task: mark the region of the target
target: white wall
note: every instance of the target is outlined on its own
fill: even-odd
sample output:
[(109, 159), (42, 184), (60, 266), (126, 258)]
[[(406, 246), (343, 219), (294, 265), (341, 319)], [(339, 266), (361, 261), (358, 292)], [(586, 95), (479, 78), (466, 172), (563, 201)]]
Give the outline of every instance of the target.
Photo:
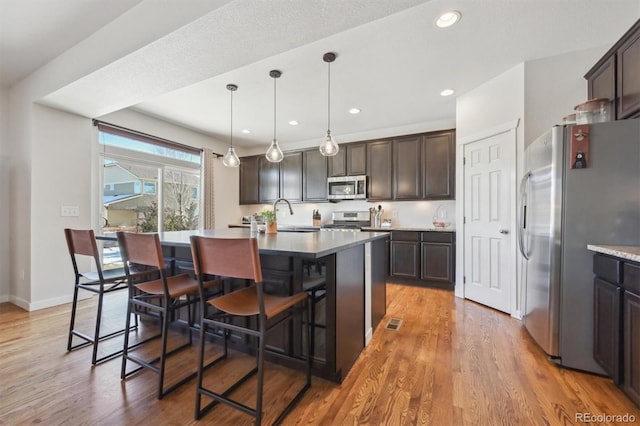
[[(515, 181), (519, 183), (523, 170), (524, 149), (529, 143), (556, 124), (560, 124), (564, 116), (573, 112), (573, 106), (587, 99), (587, 84), (583, 76), (607, 49), (607, 47), (594, 48), (526, 62), (513, 68), (458, 98), (456, 110), (456, 125), (458, 142), (457, 155), (456, 197), (458, 201), (456, 217), (462, 222), (463, 200), (463, 177), (461, 140), (508, 122), (512, 120), (520, 120), (516, 135), (516, 170)], [(456, 296), (462, 296), (464, 236), (463, 232), (457, 232)], [(523, 277), (522, 258), (516, 253), (517, 274), (516, 297), (514, 309), (516, 316), (521, 310)], [(517, 246), (513, 243), (513, 250), (517, 251)]]
[[(469, 140), (491, 129), (513, 122), (519, 122), (516, 132), (516, 156), (519, 156), (523, 146), (523, 119), (525, 115), (525, 107), (524, 64), (520, 64), (458, 98), (456, 106), (456, 134), (457, 140), (456, 157), (456, 197), (458, 201), (456, 209), (456, 215), (458, 223), (463, 223), (464, 196), (463, 191), (463, 158), (464, 146), (461, 141)], [(462, 298), (464, 294), (463, 280), (464, 274), (464, 234), (462, 228), (456, 235), (456, 278), (455, 295)], [(515, 247), (515, 241), (512, 234), (512, 246)]]
[(9, 244), (10, 214), (9, 216), (10, 160), (7, 144), (8, 134), (8, 115), (9, 111), (8, 89), (0, 84), (0, 303), (8, 301), (10, 293), (9, 278), (10, 274), (9, 252), (10, 242)]
[(550, 129), (553, 125), (561, 124), (563, 117), (574, 112), (574, 107), (587, 99), (587, 84), (583, 76), (602, 56), (611, 46), (607, 45), (602, 47), (578, 51), (528, 62), (525, 63), (525, 104), (526, 124), (524, 128), (524, 147), (528, 145), (539, 136)]
[[(30, 282), (31, 292), (27, 309), (32, 310), (67, 302), (71, 300), (74, 278), (63, 232), (64, 227), (86, 229), (91, 227), (92, 209), (91, 197), (92, 187), (91, 183), (93, 130), (91, 121), (86, 118), (42, 106), (34, 105), (34, 124), (31, 184), (31, 265)], [(60, 210), (62, 205), (79, 207), (79, 217), (61, 217)], [(83, 269), (90, 268), (90, 263), (78, 265)]]

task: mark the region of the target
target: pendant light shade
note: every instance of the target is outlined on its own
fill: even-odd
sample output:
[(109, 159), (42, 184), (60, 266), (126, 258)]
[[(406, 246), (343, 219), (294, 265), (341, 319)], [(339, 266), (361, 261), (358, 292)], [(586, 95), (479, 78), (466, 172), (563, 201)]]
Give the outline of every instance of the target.
[(327, 131), (325, 139), (323, 143), (319, 147), (320, 152), (324, 156), (335, 156), (339, 151), (339, 146), (331, 134), (330, 123), (330, 109), (331, 97), (330, 99), (331, 91), (331, 83), (330, 64), (335, 61), (336, 57), (335, 53), (330, 52), (323, 54), (323, 59), (328, 65), (328, 114), (327, 112), (328, 120)]
[(265, 156), (268, 161), (273, 162), (278, 162), (282, 161), (284, 157), (283, 153), (278, 144), (276, 136), (276, 80), (281, 76), (282, 72), (277, 70), (273, 70), (268, 74), (273, 78), (274, 84), (274, 116), (273, 139), (267, 151)]
[(233, 92), (237, 90), (237, 86), (233, 84), (229, 84), (225, 87), (230, 91), (230, 118), (230, 145), (227, 152), (223, 158), (223, 162), (224, 166), (229, 167), (237, 167), (240, 165), (240, 161), (233, 147)]

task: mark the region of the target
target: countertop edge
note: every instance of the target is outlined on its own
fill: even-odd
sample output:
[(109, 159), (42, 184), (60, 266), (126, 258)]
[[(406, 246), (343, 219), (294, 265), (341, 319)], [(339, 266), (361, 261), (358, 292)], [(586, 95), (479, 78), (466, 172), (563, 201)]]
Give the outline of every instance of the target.
[(640, 262), (640, 246), (622, 246), (602, 245), (588, 244), (587, 249), (595, 252), (609, 255), (636, 262)]

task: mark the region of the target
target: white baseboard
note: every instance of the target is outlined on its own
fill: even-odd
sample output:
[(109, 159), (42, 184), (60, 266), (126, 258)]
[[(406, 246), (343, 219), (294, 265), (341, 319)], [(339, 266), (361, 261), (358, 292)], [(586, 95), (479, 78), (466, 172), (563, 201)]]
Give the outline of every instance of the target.
[(43, 309), (68, 303), (72, 302), (72, 295), (67, 295), (48, 299), (40, 301), (30, 302), (18, 297), (12, 296), (10, 297), (9, 301), (19, 307), (27, 311), (33, 311)]
[(366, 333), (365, 336), (365, 346), (367, 346), (371, 340), (372, 338), (373, 331), (372, 328), (369, 328)]

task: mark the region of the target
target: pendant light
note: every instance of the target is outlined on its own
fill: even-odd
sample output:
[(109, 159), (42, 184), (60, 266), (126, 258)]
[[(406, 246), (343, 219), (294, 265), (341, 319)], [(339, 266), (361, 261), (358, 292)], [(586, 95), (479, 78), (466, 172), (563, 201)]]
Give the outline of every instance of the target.
[(283, 159), (283, 153), (278, 144), (276, 137), (276, 80), (282, 75), (281, 71), (277, 70), (271, 70), (269, 74), (273, 79), (274, 83), (274, 116), (273, 139), (265, 155), (267, 160), (271, 162), (281, 162)]
[(240, 165), (240, 161), (233, 147), (233, 92), (237, 90), (237, 86), (233, 84), (229, 84), (225, 87), (230, 91), (230, 100), (231, 98), (230, 107), (230, 145), (227, 152), (223, 158), (223, 162), (224, 166), (229, 167), (237, 167)]
[(330, 99), (331, 90), (330, 65), (336, 58), (336, 54), (331, 52), (323, 54), (323, 59), (328, 65), (328, 118), (327, 133), (324, 141), (319, 147), (320, 152), (324, 156), (335, 156), (339, 150), (339, 146), (331, 134), (330, 125)]

